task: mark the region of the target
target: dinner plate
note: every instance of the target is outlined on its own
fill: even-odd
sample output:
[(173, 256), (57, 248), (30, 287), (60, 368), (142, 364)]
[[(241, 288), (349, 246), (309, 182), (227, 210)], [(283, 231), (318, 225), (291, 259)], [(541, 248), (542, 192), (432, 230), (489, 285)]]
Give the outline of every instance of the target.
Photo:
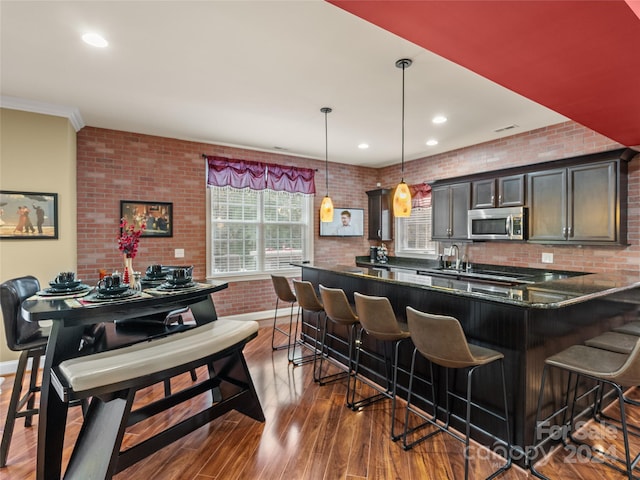
[(81, 285), (81, 280), (75, 280), (71, 282), (62, 283), (58, 283), (54, 281), (50, 281), (49, 284), (51, 288), (58, 290), (63, 290), (67, 291), (71, 289), (73, 289)]
[(190, 283), (174, 284), (167, 282), (163, 283), (157, 287), (156, 288), (156, 289), (161, 290), (178, 290), (182, 289), (189, 288), (196, 286), (196, 283), (192, 281), (188, 282)]
[(173, 285), (180, 285), (192, 283), (192, 277), (179, 278), (175, 278), (170, 276), (166, 278), (166, 283)]
[(103, 293), (99, 292), (95, 293), (94, 298), (101, 300), (116, 299), (127, 298), (135, 295), (140, 292), (136, 290), (127, 289), (118, 293)]
[(129, 290), (129, 286), (127, 285), (123, 285), (121, 286), (109, 288), (104, 288), (98, 289), (98, 294), (106, 296), (112, 296), (121, 294)]
[(90, 289), (91, 287), (85, 284), (80, 284), (75, 287), (71, 288), (62, 288), (64, 289), (56, 288), (47, 288), (37, 293), (40, 295), (43, 296), (69, 295), (70, 294), (79, 293)]

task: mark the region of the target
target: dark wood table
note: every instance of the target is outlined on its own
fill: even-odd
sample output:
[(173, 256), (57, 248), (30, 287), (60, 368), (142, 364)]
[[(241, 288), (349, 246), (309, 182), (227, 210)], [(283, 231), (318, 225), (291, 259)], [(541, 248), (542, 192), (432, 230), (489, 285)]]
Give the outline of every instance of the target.
[(67, 415), (67, 407), (52, 387), (51, 382), (51, 370), (65, 360), (79, 356), (83, 333), (88, 325), (92, 325), (149, 316), (159, 316), (163, 313), (188, 306), (197, 324), (200, 325), (217, 320), (217, 315), (211, 294), (229, 287), (227, 283), (197, 284), (196, 287), (155, 296), (145, 294), (132, 298), (91, 303), (79, 299), (35, 298), (24, 301), (22, 305), (22, 313), (27, 320), (34, 321), (53, 320), (43, 367), (43, 375), (38, 426), (38, 442), (36, 476), (37, 480), (57, 480), (61, 478), (62, 456)]

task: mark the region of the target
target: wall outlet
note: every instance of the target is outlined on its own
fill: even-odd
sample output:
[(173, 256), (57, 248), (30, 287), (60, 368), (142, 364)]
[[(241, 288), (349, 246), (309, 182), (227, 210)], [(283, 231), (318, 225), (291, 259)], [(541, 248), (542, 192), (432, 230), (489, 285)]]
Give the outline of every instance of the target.
[(176, 258), (184, 258), (184, 249), (175, 249), (174, 256)]
[(553, 253), (542, 253), (542, 260), (541, 258), (542, 263), (552, 264), (553, 262)]

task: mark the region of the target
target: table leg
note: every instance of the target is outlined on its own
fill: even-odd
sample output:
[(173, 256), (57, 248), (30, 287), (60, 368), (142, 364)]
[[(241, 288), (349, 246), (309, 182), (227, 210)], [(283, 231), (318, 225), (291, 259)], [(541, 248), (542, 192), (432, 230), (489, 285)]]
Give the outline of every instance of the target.
[(78, 351), (84, 327), (64, 327), (62, 321), (54, 321), (49, 338), (43, 368), (43, 374), (38, 425), (36, 480), (57, 480), (61, 479), (62, 456), (68, 405), (61, 400), (51, 385), (51, 369), (66, 359), (75, 356)]

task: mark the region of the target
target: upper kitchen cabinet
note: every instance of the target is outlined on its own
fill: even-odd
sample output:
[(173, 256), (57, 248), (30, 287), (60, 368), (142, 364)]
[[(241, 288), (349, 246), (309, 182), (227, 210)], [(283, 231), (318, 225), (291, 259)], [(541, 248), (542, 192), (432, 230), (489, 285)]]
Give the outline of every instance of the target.
[(500, 207), (507, 207), (520, 206), (524, 205), (525, 199), (525, 174), (519, 174), (479, 180), (472, 182), (472, 209)]
[(392, 229), (393, 219), (390, 196), (391, 192), (389, 189), (376, 189), (378, 190), (367, 191), (368, 201), (368, 240), (391, 241), (393, 237)]
[(626, 243), (626, 208), (621, 207), (621, 197), (626, 203), (626, 162), (618, 160), (579, 164), (565, 168), (545, 170), (528, 174), (529, 241), (546, 243), (564, 243), (595, 244)]
[(467, 217), (470, 204), (471, 184), (468, 182), (448, 185), (436, 186), (432, 187), (432, 239), (437, 240), (464, 240), (468, 239)]

